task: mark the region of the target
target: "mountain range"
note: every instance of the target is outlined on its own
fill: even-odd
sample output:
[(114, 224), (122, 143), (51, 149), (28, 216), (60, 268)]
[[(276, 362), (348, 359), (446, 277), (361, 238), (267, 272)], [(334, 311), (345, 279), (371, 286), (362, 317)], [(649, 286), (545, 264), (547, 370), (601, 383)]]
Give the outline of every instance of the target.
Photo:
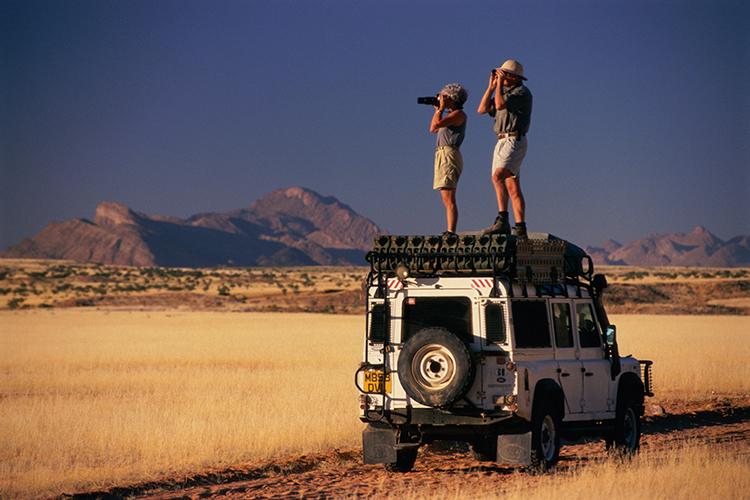
[(653, 234), (624, 245), (610, 239), (601, 247), (586, 247), (585, 251), (589, 254), (596, 265), (664, 266), (687, 267), (750, 267), (750, 236), (737, 236), (725, 242), (716, 237), (703, 227), (699, 226), (689, 234), (678, 233), (674, 234)]
[(370, 250), (375, 236), (383, 233), (373, 222), (356, 214), (353, 210), (332, 197), (325, 197), (304, 188), (295, 187), (274, 191), (246, 208), (223, 213), (202, 213), (183, 219), (139, 213), (119, 203), (103, 202), (98, 206), (93, 221), (81, 218), (51, 224), (40, 233), (0, 252), (1, 258), (68, 259), (73, 261), (129, 266), (180, 267), (346, 265), (363, 265), (366, 252)]
[[(365, 266), (364, 255), (372, 248), (375, 235), (386, 234), (375, 223), (359, 215), (333, 197), (324, 197), (306, 188), (295, 187), (274, 191), (245, 208), (223, 213), (202, 213), (183, 219), (139, 213), (119, 203), (103, 202), (98, 206), (93, 221), (82, 218), (52, 223), (40, 233), (0, 252), (0, 258), (65, 259), (84, 263), (152, 267), (177, 267), (346, 265)], [(654, 234), (623, 245), (610, 239), (600, 247), (585, 247), (595, 265), (713, 267), (750, 267), (750, 236), (738, 236), (724, 242), (700, 226), (688, 234)]]

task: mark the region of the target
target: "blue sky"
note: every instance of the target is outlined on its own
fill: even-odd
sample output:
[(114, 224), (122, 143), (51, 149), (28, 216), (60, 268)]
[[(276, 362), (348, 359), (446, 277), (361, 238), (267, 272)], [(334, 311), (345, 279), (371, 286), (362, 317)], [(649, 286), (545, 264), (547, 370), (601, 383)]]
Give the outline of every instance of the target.
[(653, 233), (690, 232), (700, 224), (723, 240), (750, 233), (750, 3), (744, 1), (530, 1), (517, 2), (217, 0), (50, 1), (0, 0), (0, 249), (35, 235), (50, 223), (80, 217), (92, 219), (100, 201), (118, 201), (139, 212), (180, 217), (243, 208), (277, 188), (300, 186), (334, 197), (393, 234), (433, 234), (445, 231), (445, 211), (431, 180), (436, 136), (428, 131), (433, 108), (416, 104), (416, 97), (436, 94), (445, 84), (458, 82), (469, 90), (467, 135), (462, 148), (466, 168), (458, 186), (459, 231), (477, 231), (493, 223), (497, 208), (491, 183), (492, 119), (475, 112), (491, 71), (509, 58), (523, 62), (534, 102), (528, 153), (521, 170), (529, 230), (553, 233), (581, 245), (600, 245), (610, 238), (625, 243)]

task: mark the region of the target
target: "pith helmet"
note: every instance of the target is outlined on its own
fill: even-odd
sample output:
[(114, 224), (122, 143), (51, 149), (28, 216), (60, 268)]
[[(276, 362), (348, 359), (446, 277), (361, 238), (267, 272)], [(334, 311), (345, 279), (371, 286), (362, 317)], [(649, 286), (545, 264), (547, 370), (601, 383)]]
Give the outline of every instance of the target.
[(519, 77), (523, 80), (528, 80), (524, 75), (524, 70), (522, 64), (514, 60), (508, 60), (502, 65), (500, 69), (505, 72), (513, 74)]

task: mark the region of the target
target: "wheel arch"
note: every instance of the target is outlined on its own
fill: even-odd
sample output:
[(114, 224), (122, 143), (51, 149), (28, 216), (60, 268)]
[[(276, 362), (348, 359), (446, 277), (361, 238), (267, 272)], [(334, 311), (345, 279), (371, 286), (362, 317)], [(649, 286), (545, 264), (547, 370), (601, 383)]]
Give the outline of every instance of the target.
[(543, 401), (548, 400), (551, 402), (560, 419), (564, 418), (564, 397), (563, 390), (557, 382), (551, 379), (543, 379), (538, 381), (534, 389), (532, 408), (532, 418), (539, 409)]
[(644, 385), (640, 378), (635, 373), (629, 372), (625, 372), (620, 378), (617, 385), (617, 392), (616, 399), (617, 409), (621, 408), (622, 405), (627, 397), (632, 397), (639, 406), (640, 409), (639, 416), (643, 416), (643, 407), (645, 399), (644, 389)]

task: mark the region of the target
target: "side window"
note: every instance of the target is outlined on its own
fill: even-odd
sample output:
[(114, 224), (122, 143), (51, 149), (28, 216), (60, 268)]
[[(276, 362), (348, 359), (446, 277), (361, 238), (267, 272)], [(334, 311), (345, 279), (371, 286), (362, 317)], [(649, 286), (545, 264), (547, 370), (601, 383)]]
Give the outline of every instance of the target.
[(552, 303), (553, 320), (556, 346), (560, 348), (573, 347), (574, 345), (573, 334), (571, 325), (570, 304), (566, 303)]
[(578, 322), (578, 331), (581, 348), (601, 347), (601, 340), (597, 330), (592, 307), (591, 304), (585, 303), (575, 305)]
[(502, 304), (490, 302), (485, 305), (484, 311), (485, 319), (486, 341), (488, 345), (493, 343), (500, 344), (505, 344), (507, 341), (505, 326), (504, 310)]
[(552, 348), (550, 335), (548, 313), (545, 301), (533, 300), (516, 300), (512, 302), (512, 307), (515, 343), (517, 348)]
[(407, 297), (404, 302), (402, 342), (406, 342), (412, 335), (425, 328), (432, 327), (438, 327), (445, 328), (454, 334), (465, 339), (469, 344), (473, 342), (472, 318), (471, 309), (471, 300), (467, 297)]

